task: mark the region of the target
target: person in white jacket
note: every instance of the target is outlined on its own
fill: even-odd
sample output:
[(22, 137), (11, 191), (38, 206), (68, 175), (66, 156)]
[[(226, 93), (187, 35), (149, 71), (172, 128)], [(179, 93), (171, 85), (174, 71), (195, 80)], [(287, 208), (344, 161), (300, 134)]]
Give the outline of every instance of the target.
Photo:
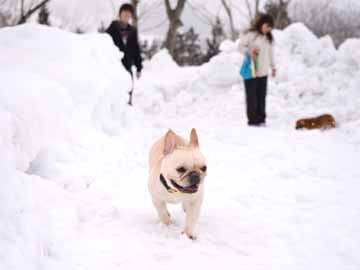
[(274, 59), (273, 45), (274, 41), (272, 31), (274, 24), (274, 20), (270, 15), (264, 14), (260, 14), (257, 19), (253, 27), (250, 28), (244, 35), (240, 37), (239, 50), (246, 57), (247, 53), (257, 62), (256, 73), (256, 78), (244, 80), (245, 86), (248, 123), (251, 126), (255, 126), (264, 125), (266, 121), (266, 104), (267, 82), (268, 75), (270, 70), (272, 71), (272, 75), (276, 77), (276, 71)]

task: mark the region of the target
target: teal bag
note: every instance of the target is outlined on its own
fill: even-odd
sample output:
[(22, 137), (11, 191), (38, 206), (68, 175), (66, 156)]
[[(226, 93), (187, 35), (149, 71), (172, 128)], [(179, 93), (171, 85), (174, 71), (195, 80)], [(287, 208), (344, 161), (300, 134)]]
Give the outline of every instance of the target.
[(253, 61), (249, 52), (247, 52), (246, 55), (246, 57), (242, 65), (240, 70), (240, 74), (243, 78), (245, 80), (253, 79), (256, 78), (257, 61)]
[(248, 54), (247, 52), (246, 57), (242, 65), (240, 70), (240, 74), (243, 78), (245, 80), (251, 79), (253, 78), (251, 68), (251, 58), (249, 52)]

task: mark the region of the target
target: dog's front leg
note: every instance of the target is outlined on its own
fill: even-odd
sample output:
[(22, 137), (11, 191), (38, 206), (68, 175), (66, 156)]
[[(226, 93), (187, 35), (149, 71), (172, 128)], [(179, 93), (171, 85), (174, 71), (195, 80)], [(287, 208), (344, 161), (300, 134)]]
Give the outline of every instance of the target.
[(195, 240), (196, 238), (194, 231), (200, 215), (200, 211), (202, 203), (202, 198), (203, 197), (199, 198), (195, 201), (186, 203), (184, 206), (185, 206), (186, 214), (186, 222), (184, 231), (183, 231), (190, 239)]
[(152, 198), (153, 203), (157, 211), (160, 221), (166, 225), (170, 225), (171, 223), (170, 215), (169, 213), (165, 202), (158, 200), (154, 198)]

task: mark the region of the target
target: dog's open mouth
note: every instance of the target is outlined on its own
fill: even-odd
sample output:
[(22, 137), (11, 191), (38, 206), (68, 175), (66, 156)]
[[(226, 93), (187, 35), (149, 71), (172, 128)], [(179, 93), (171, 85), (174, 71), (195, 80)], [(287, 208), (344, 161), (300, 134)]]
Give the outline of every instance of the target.
[(191, 186), (184, 187), (177, 184), (175, 181), (171, 180), (172, 185), (181, 192), (183, 193), (187, 193), (191, 194), (192, 193), (196, 193), (198, 191), (198, 187), (200, 187), (196, 184), (195, 184)]

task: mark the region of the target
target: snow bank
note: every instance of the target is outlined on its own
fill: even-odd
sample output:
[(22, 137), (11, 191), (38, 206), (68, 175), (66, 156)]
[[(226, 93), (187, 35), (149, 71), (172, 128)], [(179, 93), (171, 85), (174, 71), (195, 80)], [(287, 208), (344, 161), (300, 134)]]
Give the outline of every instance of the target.
[[(292, 25), (282, 31), (274, 31), (275, 39), (275, 50), (278, 73), (278, 77), (269, 81), (269, 117), (276, 123), (283, 123), (287, 126), (292, 125), (295, 120), (302, 117), (325, 113), (333, 113), (341, 125), (360, 120), (360, 111), (356, 110), (360, 105), (359, 92), (356, 85), (360, 76), (359, 59), (360, 44), (358, 39), (347, 40), (337, 51), (329, 36), (318, 38), (300, 22)], [(216, 108), (219, 104), (219, 99), (215, 97), (216, 101), (209, 101), (208, 106), (213, 108), (214, 114), (208, 113), (204, 116), (214, 117), (222, 114), (227, 120), (231, 121), (239, 117), (232, 114), (243, 100), (239, 93), (243, 96), (243, 85), (239, 72), (243, 57), (237, 50), (237, 43), (226, 40), (221, 46), (221, 53), (206, 64), (196, 69), (192, 68), (179, 68), (172, 71), (172, 88), (168, 84), (168, 80), (161, 79), (156, 81), (156, 87), (152, 86), (147, 82), (146, 90), (167, 89), (162, 95), (172, 94), (167, 96), (166, 102), (172, 101), (182, 107), (184, 103), (182, 97), (192, 93), (208, 96), (215, 95), (233, 96), (226, 103), (219, 112)], [(172, 60), (161, 52), (155, 58), (154, 63), (161, 63), (161, 66), (151, 64), (152, 72), (163, 71), (164, 66), (173, 66)], [(198, 99), (187, 97), (189, 106)], [(144, 98), (144, 104), (150, 97)], [(156, 103), (152, 98), (152, 104)], [(157, 103), (163, 103), (159, 99)]]
[[(349, 61), (349, 55), (344, 52), (344, 48), (336, 50), (330, 37), (328, 36), (318, 39), (302, 24), (297, 23), (290, 26), (281, 32), (276, 32), (275, 36), (276, 40), (276, 54), (278, 62), (279, 75), (274, 84), (271, 90), (271, 94), (274, 98), (279, 95), (286, 100), (288, 112), (295, 116), (300, 108), (303, 110), (302, 116), (317, 114), (327, 112), (334, 114), (341, 124), (346, 124), (349, 120), (349, 115), (352, 115), (355, 108), (359, 106), (359, 92), (354, 90), (351, 86), (360, 74), (360, 70), (355, 60)], [(349, 41), (351, 47), (354, 51), (358, 51), (359, 43)], [(356, 113), (355, 119), (360, 119), (360, 113)], [(342, 46), (349, 46), (345, 44)]]
[(20, 27), (2, 29), (0, 33), (0, 46), (2, 53), (0, 57), (2, 90), (0, 96), (1, 116), (5, 116), (3, 130), (7, 131), (1, 138), (7, 142), (2, 146), (15, 148), (16, 154), (16, 168), (26, 172), (30, 162), (38, 152), (40, 148), (50, 140), (69, 138), (72, 128), (81, 123), (85, 125), (93, 125), (93, 120), (97, 120), (100, 126), (105, 112), (111, 104), (125, 101), (126, 93), (130, 88), (130, 78), (119, 63), (121, 55), (112, 44), (109, 37), (105, 35), (85, 35), (81, 36), (37, 25), (25, 25)]
[(340, 46), (338, 56), (341, 61), (354, 69), (355, 71), (360, 69), (360, 39), (348, 39)]
[[(80, 171), (84, 169), (70, 167), (74, 159), (74, 151), (80, 151), (84, 144), (97, 141), (103, 132), (118, 134), (123, 132), (124, 120), (123, 106), (117, 106), (126, 103), (127, 93), (131, 85), (129, 76), (120, 63), (121, 55), (107, 35), (78, 35), (42, 26), (28, 24), (13, 28), (4, 28), (0, 30), (0, 80), (1, 84), (0, 99), (0, 219), (0, 269), (39, 269), (55, 262), (53, 259), (64, 253), (66, 242), (71, 240), (79, 219), (74, 211), (77, 207), (67, 200), (63, 188), (80, 190), (86, 187), (88, 179), (83, 179), (71, 171)], [(59, 169), (60, 162), (68, 164), (68, 170)]]

